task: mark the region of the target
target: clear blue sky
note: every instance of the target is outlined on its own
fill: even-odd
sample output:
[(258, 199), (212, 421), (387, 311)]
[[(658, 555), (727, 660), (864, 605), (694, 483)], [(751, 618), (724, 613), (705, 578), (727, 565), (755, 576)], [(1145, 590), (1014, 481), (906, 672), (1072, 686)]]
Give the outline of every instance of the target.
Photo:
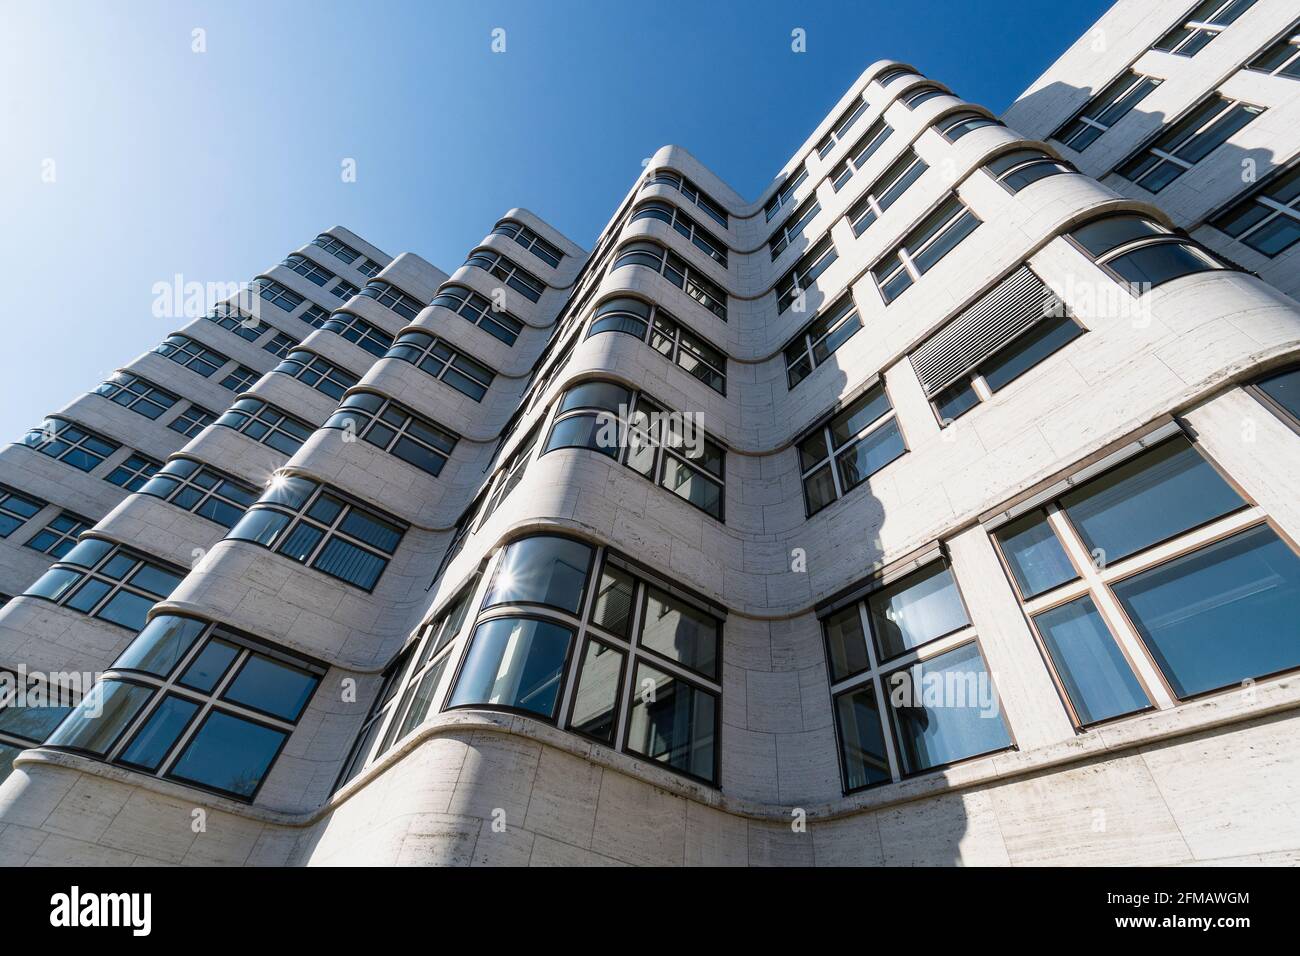
[[(1, 441), (9, 441), (185, 322), (152, 316), (153, 286), (177, 273), (202, 283), (248, 280), (330, 225), (345, 225), (391, 254), (410, 250), (451, 272), (506, 208), (526, 206), (587, 248), (650, 153), (665, 142), (684, 145), (750, 199), (758, 193), (862, 69), (880, 57), (903, 59), (947, 83), (961, 96), (1000, 112), (1106, 9), (1106, 0), (863, 0), (859, 2), (630, 2), (622, 0), (552, 0), (548, 2), (195, 2), (5, 0), (0, 33), (0, 211), (0, 255), (12, 280), (0, 303)], [(339, 164), (346, 156), (357, 160), (357, 183), (342, 183)], [(791, 53), (790, 33), (797, 26), (807, 30), (807, 53)], [(506, 29), (506, 53), (491, 53), (491, 30)], [(207, 53), (192, 53), (191, 30), (206, 30)], [(41, 180), (48, 159), (54, 160), (54, 183)]]

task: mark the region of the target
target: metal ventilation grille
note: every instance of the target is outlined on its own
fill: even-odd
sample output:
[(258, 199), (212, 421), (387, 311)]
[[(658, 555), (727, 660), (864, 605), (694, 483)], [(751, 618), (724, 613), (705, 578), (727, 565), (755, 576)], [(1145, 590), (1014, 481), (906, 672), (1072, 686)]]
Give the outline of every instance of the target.
[(974, 368), (979, 363), (1044, 318), (1064, 315), (1064, 304), (1027, 265), (1021, 267), (933, 335), (911, 354), (911, 361), (927, 396), (931, 396)]

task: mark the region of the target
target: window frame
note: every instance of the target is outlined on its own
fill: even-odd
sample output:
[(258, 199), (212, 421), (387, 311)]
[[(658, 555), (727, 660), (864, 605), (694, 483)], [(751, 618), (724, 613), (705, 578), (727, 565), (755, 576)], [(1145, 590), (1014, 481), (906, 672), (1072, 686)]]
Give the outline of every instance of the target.
[[(1195, 168), (1228, 143), (1231, 138), (1267, 112), (1267, 108), (1226, 96), (1216, 89), (1190, 107), (1174, 121), (1165, 125), (1113, 168), (1114, 174), (1152, 195), (1157, 195), (1187, 172)], [(1177, 154), (1182, 150), (1212, 136), (1217, 126), (1230, 125), (1238, 110), (1251, 114), (1249, 119), (1221, 139), (1194, 161), (1189, 162)], [(1158, 188), (1153, 189), (1142, 182), (1166, 165), (1172, 165), (1178, 170), (1172, 177), (1156, 184)], [(1216, 103), (1219, 108), (1213, 112), (1200, 113)], [(1157, 161), (1143, 168), (1143, 163), (1152, 158)]]
[[(158, 499), (229, 530), (260, 495), (259, 489), (209, 464), (189, 455), (177, 455), (171, 457), (163, 466), (138, 492)], [(201, 508), (213, 499), (240, 511), (233, 524), (227, 525), (206, 514), (201, 513)], [(165, 494), (148, 490), (149, 484), (159, 477), (175, 482), (176, 486)], [(192, 462), (197, 466), (184, 476), (166, 472), (167, 468), (177, 461)], [(199, 495), (189, 507), (181, 504), (176, 500), (186, 489), (191, 489)], [(227, 496), (223, 489), (228, 484), (249, 498), (246, 503)], [(215, 480), (210, 484), (204, 484), (200, 479), (200, 475)]]
[[(924, 214), (920, 219), (887, 254), (876, 261), (869, 270), (879, 294), (886, 307), (918, 283), (923, 276), (953, 251), (983, 223), (956, 191), (952, 191), (937, 204)], [(946, 252), (923, 270), (917, 267), (915, 260), (931, 248), (937, 245), (950, 233), (963, 229), (968, 222), (973, 223)], [(952, 214), (917, 242), (917, 237), (936, 215), (950, 206), (953, 210)], [(902, 273), (910, 277), (908, 284), (891, 296), (886, 293), (885, 287)], [(897, 266), (889, 269), (882, 278), (880, 270), (892, 259), (897, 259)]]
[[(481, 403), (491, 388), (498, 374), (495, 370), (467, 355), (427, 329), (420, 327), (410, 327), (397, 336), (393, 344), (383, 357), (396, 359), (408, 363), (427, 375), (475, 402)], [(482, 387), (482, 394), (476, 395), (453, 383), (457, 379), (449, 375), (450, 370)], [(435, 372), (425, 365), (441, 363)], [(420, 344), (423, 338), (429, 339), (428, 343)], [(445, 357), (440, 352), (447, 353)]]
[[(1161, 78), (1139, 73), (1130, 66), (1093, 96), (1069, 119), (1050, 134), (1050, 138), (1077, 152), (1084, 151), (1125, 117), (1144, 99), (1165, 81)], [(1123, 104), (1123, 109), (1107, 123), (1102, 123), (1101, 118)], [(1081, 135), (1093, 130), (1097, 132), (1081, 146), (1075, 145)], [(1082, 124), (1082, 128), (1066, 135), (1076, 124)], [(1134, 95), (1145, 86), (1145, 91)]]
[[(808, 378), (865, 325), (850, 288), (839, 297), (819, 311), (782, 350), (786, 371), (787, 390), (791, 391)], [(817, 357), (818, 348), (851, 322), (856, 321), (856, 328), (842, 338), (826, 352), (825, 358), (819, 361)], [(794, 367), (806, 359), (809, 369), (795, 381), (791, 381)], [(814, 327), (825, 322), (830, 323), (815, 339), (812, 334)], [(792, 349), (800, 348), (799, 357), (792, 361)]]

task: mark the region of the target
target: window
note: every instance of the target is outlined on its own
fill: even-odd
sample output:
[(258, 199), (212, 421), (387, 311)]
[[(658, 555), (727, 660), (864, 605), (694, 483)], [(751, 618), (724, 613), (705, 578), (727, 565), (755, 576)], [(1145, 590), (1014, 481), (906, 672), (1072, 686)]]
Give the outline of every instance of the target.
[(85, 537), (24, 592), (25, 596), (38, 597), (135, 631), (143, 627), (149, 610), (155, 603), (168, 597), (184, 576), (184, 572), (103, 539)]
[(952, 195), (912, 229), (896, 249), (871, 269), (882, 297), (886, 304), (894, 300), (979, 226), (980, 222), (956, 195)]
[(800, 441), (797, 446), (807, 512), (810, 517), (869, 478), (873, 474), (906, 452), (904, 440), (883, 384), (877, 383)]
[(229, 361), (227, 356), (206, 347), (185, 335), (173, 334), (152, 350), (206, 378), (210, 377)]
[(262, 374), (241, 364), (236, 366), (232, 371), (225, 376), (219, 384), (223, 387), (237, 394), (246, 391), (260, 378)]
[(333, 314), (320, 328), (334, 333), (355, 344), (360, 348), (377, 357), (383, 357), (393, 345), (393, 337), (359, 316), (349, 313), (340, 311)]
[(631, 218), (632, 222), (643, 219), (654, 219), (664, 222), (725, 269), (728, 261), (725, 245), (719, 240), (669, 203), (655, 200), (650, 200), (637, 208)]
[(78, 696), (69, 688), (28, 676), (25, 680), (21, 675), (5, 670), (0, 670), (0, 783), (9, 775), (13, 758), (21, 750), (40, 745), (74, 707)]
[(179, 400), (177, 396), (132, 373), (118, 371), (113, 377), (96, 388), (95, 393), (150, 419), (157, 419)]
[(1249, 387), (1252, 392), (1296, 430), (1300, 432), (1300, 367), (1293, 367), (1257, 380)]
[[(993, 528), (993, 536), (1045, 652), (1065, 704), (1077, 725), (1086, 726), (1300, 666), (1300, 658), (1284, 608), (1300, 594), (1300, 561), (1266, 523), (1260, 509), (1245, 501), (1180, 432), (1165, 440), (1153, 435), (1135, 455), (1045, 504), (1030, 502), (1030, 509)], [(1145, 658), (1162, 674), (1174, 696), (1166, 701), (1156, 700), (1134, 673), (1134, 663)], [(1108, 611), (1107, 591), (1122, 609), (1118, 617)]]
[(452, 601), (450, 605), (423, 627), (415, 643), (409, 644), (385, 672), (379, 692), (350, 752), (335, 788), (339, 788), (355, 777), (365, 766), (379, 759), (409, 733), (438, 711), (437, 691), (453, 655), (452, 644), (463, 628), (472, 603), (477, 576)]
[(52, 519), (49, 524), (26, 542), (25, 546), (57, 559), (63, 557), (75, 546), (78, 536), (92, 526), (95, 522), (64, 510)]
[(429, 333), (418, 330), (410, 330), (400, 335), (385, 357), (400, 359), (418, 367), (423, 371), (476, 401), (481, 401), (495, 378), (495, 372), (483, 365), (463, 355)]
[(945, 426), (1085, 332), (1068, 314), (1061, 299), (1027, 266), (1022, 266), (933, 334), (911, 353), (910, 360), (941, 424)]
[(492, 234), (505, 236), (513, 240), (538, 258), (552, 267), (558, 267), (564, 255), (557, 247), (543, 239), (531, 229), (516, 221), (507, 219), (500, 221), (492, 231)]
[(694, 417), (668, 412), (652, 398), (610, 382), (588, 381), (568, 389), (560, 401), (543, 454), (562, 448), (587, 448), (608, 456), (723, 522), (725, 450), (706, 438)]
[(910, 69), (896, 66), (888, 68), (875, 77), (875, 82), (882, 86), (886, 86), (895, 79), (905, 76), (919, 75)]
[(1077, 228), (1069, 234), (1072, 240), (1118, 281), (1128, 285), (1136, 295), (1176, 278), (1200, 272), (1225, 268), (1222, 264), (1190, 239), (1166, 229), (1153, 221), (1138, 216), (1122, 215), (1098, 219)]
[(299, 341), (284, 333), (277, 331), (272, 337), (262, 344), (262, 349), (280, 359), (284, 358), (288, 353), (299, 345)]
[(833, 126), (822, 139), (818, 146), (818, 156), (824, 159), (829, 152), (842, 140), (848, 131), (867, 109), (868, 103), (859, 95), (854, 102), (849, 105)]
[(549, 534), (516, 540), (501, 552), (483, 609), (489, 613), (476, 626), (447, 707), (485, 707), (518, 711), (553, 722), (598, 743), (644, 758), (710, 785), (717, 783), (722, 621), (706, 604), (644, 571), (620, 554)]
[(339, 277), (323, 267), (300, 255), (295, 254), (287, 257), (282, 264), (292, 271), (304, 277), (314, 284), (323, 288)]
[(222, 303), (202, 318), (250, 342), (254, 342), (263, 335), (264, 327), (260, 320), (255, 316), (245, 314), (227, 303)]
[(726, 395), (726, 355), (682, 327), (665, 311), (642, 300), (629, 297), (619, 297), (605, 302), (597, 310), (586, 337), (609, 331), (623, 332), (649, 342), (654, 349), (720, 394)]
[[(360, 273), (368, 278), (372, 278), (380, 273), (383, 267), (378, 263), (372, 260), (362, 257), (354, 266)], [(356, 294), (358, 290), (352, 286), (350, 294)]]
[(1189, 57), (1193, 56), (1214, 39), (1219, 33), (1253, 5), (1254, 0), (1204, 0), (1191, 11), (1186, 21), (1167, 32), (1151, 49)]
[(831, 176), (833, 188), (837, 193), (845, 185), (856, 171), (861, 168), (888, 138), (893, 131), (883, 118), (876, 121), (863, 135), (851, 149), (847, 157), (840, 163)]
[(371, 281), (357, 294), (374, 300), (408, 321), (414, 319), (424, 306), (420, 301), (408, 295), (386, 281)]
[(863, 326), (851, 294), (846, 293), (840, 300), (820, 312), (817, 316), (784, 350), (788, 386), (791, 390), (825, 361)]
[(984, 170), (992, 176), (1010, 192), (1016, 193), (1030, 184), (1044, 178), (1060, 174), (1077, 172), (1070, 164), (1063, 162), (1036, 148), (1027, 148), (1004, 153), (986, 163)]
[(853, 792), (1010, 747), (1011, 742), (995, 691), (950, 567), (941, 557), (903, 575), (886, 575), (869, 584), (864, 597), (832, 609), (822, 619), (845, 792)]
[(286, 455), (293, 455), (313, 430), (311, 426), (256, 398), (240, 398), (214, 423), (244, 434), (255, 441), (268, 446)]
[(909, 147), (881, 176), (850, 208), (847, 214), (855, 235), (859, 236), (883, 214), (928, 168), (927, 164)]
[(188, 438), (192, 438), (216, 420), (216, 415), (200, 406), (190, 403), (179, 415), (168, 424), (168, 428), (181, 434)]
[(1300, 80), (1300, 31), (1300, 25), (1292, 27), (1287, 34), (1247, 64), (1247, 69), (1272, 75), (1283, 76)]
[(258, 492), (250, 486), (210, 466), (188, 457), (173, 457), (140, 489), (140, 493), (157, 497), (180, 508), (228, 528), (233, 526), (258, 497)]
[(768, 241), (770, 257), (773, 261), (783, 252), (802, 230), (822, 209), (815, 191), (807, 197), (797, 210), (780, 225)]
[(465, 266), (477, 266), (533, 302), (538, 302), (545, 290), (545, 284), (538, 278), (500, 254), (488, 249), (480, 249), (473, 252), (465, 262)]
[(1226, 210), (1210, 220), (1210, 224), (1233, 238), (1270, 257), (1275, 257), (1295, 245), (1300, 239), (1300, 165), (1296, 165), (1268, 179)]
[(434, 476), (439, 475), (459, 440), (458, 436), (422, 418), (398, 403), (373, 392), (361, 391), (348, 396), (322, 427), (349, 430), (358, 438)]
[(791, 174), (782, 186), (765, 205), (765, 215), (766, 221), (770, 222), (781, 209), (786, 207), (792, 202), (794, 193), (806, 180), (808, 176), (806, 167), (801, 163), (796, 171)]
[(638, 265), (657, 272), (723, 321), (727, 319), (726, 295), (718, 286), (691, 267), (680, 256), (656, 243), (647, 241), (634, 241), (623, 246), (613, 264), (611, 271), (627, 266)]
[(65, 419), (52, 417), (45, 419), (41, 427), (28, 430), (21, 443), (43, 454), (71, 465), (85, 472), (89, 472), (122, 447), (117, 443), (80, 427)]
[(667, 185), (679, 191), (708, 215), (723, 228), (728, 228), (728, 218), (725, 210), (701, 191), (690, 180), (671, 170), (659, 169), (647, 180), (644, 188), (654, 185)]
[(330, 316), (330, 312), (318, 305), (312, 304), (300, 314), (299, 318), (314, 328), (321, 328)]
[(499, 340), (513, 346), (524, 327), (523, 323), (503, 309), (495, 309), (491, 301), (466, 287), (458, 285), (444, 285), (431, 304), (451, 310)]
[(900, 96), (899, 100), (910, 109), (915, 109), (923, 103), (940, 96), (947, 95), (944, 90), (933, 84), (925, 83), (913, 88)]
[(374, 588), (406, 531), (406, 524), (348, 498), (328, 487), (302, 477), (277, 475), (258, 499), (226, 536), (226, 540), (246, 541), (268, 548), (293, 560), (369, 592)]
[(479, 523), (479, 527), (488, 520), (506, 498), (521, 481), (532, 458), (537, 442), (537, 431), (535, 430), (524, 438), (511, 456), (497, 471), (488, 485), (492, 490), (488, 497)]
[(1052, 134), (1053, 138), (1077, 151), (1083, 151), (1127, 114), (1163, 81), (1157, 78), (1149, 77), (1128, 70), (1094, 97), (1072, 118)]
[(333, 288), (329, 291), (340, 300), (346, 300), (356, 295), (360, 294), (361, 290), (356, 286), (348, 282), (340, 280), (340, 282)]
[(272, 371), (287, 375), (302, 382), (336, 400), (341, 399), (345, 392), (357, 383), (357, 378), (308, 350), (296, 349), (289, 352)]
[(46, 746), (71, 750), (153, 776), (187, 784), (245, 801), (253, 800), (325, 673), (325, 668), (218, 625), (190, 617), (160, 615), (151, 622), (47, 740)]
[(288, 313), (293, 311), (305, 301), (303, 297), (293, 292), (274, 280), (264, 279), (258, 279), (259, 293), (262, 298)]
[(1116, 170), (1118, 174), (1152, 193), (1158, 193), (1262, 113), (1264, 109), (1213, 94)]
[(991, 126), (1002, 126), (1000, 122), (974, 110), (959, 110), (942, 118), (934, 124), (934, 128), (950, 142), (955, 142), (976, 129)]
[(829, 231), (780, 279), (775, 288), (777, 295), (777, 310), (780, 315), (798, 301), (800, 304), (796, 311), (803, 311), (802, 295), (810, 284), (827, 268), (837, 260), (838, 255)]
[(37, 515), (45, 507), (45, 502), (27, 495), (6, 485), (0, 485), (0, 538), (6, 538), (29, 520)]
[(354, 263), (361, 255), (359, 251), (328, 234), (320, 234), (310, 243), (328, 252), (345, 263), (350, 264)]
[(105, 476), (105, 480), (124, 488), (132, 492), (139, 491), (152, 475), (158, 471), (161, 465), (137, 453), (132, 453), (120, 464)]

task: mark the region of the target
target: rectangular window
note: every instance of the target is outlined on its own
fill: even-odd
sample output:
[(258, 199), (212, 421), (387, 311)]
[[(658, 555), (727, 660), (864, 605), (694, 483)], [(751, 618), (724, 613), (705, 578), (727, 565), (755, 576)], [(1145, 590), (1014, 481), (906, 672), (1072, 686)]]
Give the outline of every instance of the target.
[(892, 134), (892, 129), (883, 118), (876, 121), (853, 146), (848, 155), (831, 174), (832, 188), (838, 193), (857, 170), (861, 168), (888, 138)]
[(798, 442), (797, 447), (807, 513), (809, 517), (864, 482), (873, 474), (906, 452), (906, 446), (884, 386), (878, 383), (854, 400), (843, 410)]
[(299, 318), (314, 328), (320, 328), (329, 318), (330, 312), (318, 305), (311, 304), (304, 312), (300, 314)]
[(1052, 134), (1052, 138), (1077, 151), (1083, 151), (1127, 114), (1163, 81), (1128, 70), (1097, 94), (1071, 119)]
[(132, 373), (120, 371), (96, 388), (95, 393), (104, 397), (147, 418), (155, 420), (179, 401), (177, 396)]
[(902, 156), (891, 165), (860, 199), (855, 202), (847, 214), (855, 235), (860, 236), (870, 226), (929, 168), (912, 149), (908, 149)]
[(134, 492), (140, 490), (150, 477), (158, 471), (162, 465), (137, 453), (132, 453), (120, 464), (115, 467), (104, 479), (129, 491)]
[(400, 335), (385, 357), (396, 358), (414, 365), (431, 376), (476, 401), (481, 401), (495, 378), (495, 372), (446, 345), (443, 341), (423, 331), (411, 330)]
[[(728, 228), (728, 216), (724, 209), (704, 193), (690, 180), (671, 170), (660, 169), (647, 179), (644, 188), (654, 185), (665, 185), (676, 189), (724, 228)], [(591, 262), (598, 258), (593, 256)]]
[(612, 266), (611, 271), (627, 266), (639, 265), (661, 274), (667, 280), (723, 321), (727, 319), (726, 293), (675, 253), (654, 242), (644, 240), (631, 242), (622, 247)]
[(507, 219), (500, 221), (492, 231), (493, 235), (502, 235), (512, 239), (518, 244), (551, 267), (558, 267), (564, 255), (557, 247), (543, 239), (531, 229), (516, 221)]
[(364, 289), (357, 294), (374, 300), (408, 321), (413, 320), (423, 307), (422, 303), (413, 297), (408, 295), (386, 281), (372, 281), (366, 285)]
[(1117, 168), (1117, 173), (1152, 193), (1158, 193), (1262, 113), (1264, 109), (1215, 94), (1194, 108), (1135, 156)]
[(1296, 431), (1300, 433), (1300, 365), (1267, 375), (1251, 384), (1249, 389)]
[(45, 508), (45, 502), (25, 494), (6, 485), (0, 485), (0, 538), (6, 538)]
[(779, 226), (768, 242), (771, 260), (775, 261), (798, 236), (802, 230), (821, 210), (816, 192), (808, 196), (798, 209)]
[(778, 314), (782, 313), (791, 307), (806, 292), (809, 285), (827, 268), (837, 260), (838, 254), (829, 231), (783, 276), (776, 286)]
[(361, 391), (348, 396), (322, 427), (349, 430), (358, 438), (436, 477), (441, 471), (458, 442), (458, 436), (420, 417), (403, 406), (376, 393)]
[(256, 316), (247, 315), (226, 302), (217, 306), (202, 318), (250, 342), (257, 341), (269, 326), (264, 326)]
[(871, 270), (885, 304), (890, 303), (954, 248), (981, 223), (954, 193), (916, 226), (915, 226), (889, 256), (877, 263)]
[(513, 346), (525, 326), (522, 322), (504, 310), (495, 308), (489, 300), (466, 287), (457, 285), (446, 285), (441, 288), (431, 304), (451, 310), (507, 345)]
[(143, 494), (155, 496), (180, 508), (228, 528), (233, 526), (258, 497), (258, 491), (245, 483), (195, 459), (183, 457), (173, 457), (139, 490)]
[(406, 530), (404, 523), (350, 499), (328, 487), (301, 477), (280, 475), (274, 478), (257, 501), (228, 533), (225, 539), (246, 541), (268, 548), (293, 560), (369, 592), (373, 589), (397, 548)]
[(341, 399), (347, 390), (357, 384), (357, 378), (310, 351), (299, 349), (295, 349), (286, 354), (282, 360), (272, 371), (301, 381), (337, 401)]
[(538, 302), (546, 288), (545, 283), (510, 260), (498, 253), (489, 249), (479, 249), (472, 253), (464, 265), (477, 267), (485, 271), (519, 293), (532, 302)]
[(1246, 68), (1253, 71), (1296, 79), (1300, 79), (1300, 25), (1295, 25), (1284, 36), (1249, 63)]
[[(1063, 701), (1076, 725), (1082, 727), (1230, 687), (1300, 667), (1300, 651), (1294, 639), (1293, 608), (1300, 595), (1300, 559), (1271, 528), (1261, 510), (1243, 498), (1182, 434), (1176, 433), (1058, 496), (992, 529), (993, 538), (1042, 646)], [(1164, 686), (1140, 679), (1137, 662), (1164, 678)]]
[(629, 334), (649, 343), (658, 352), (721, 394), (726, 395), (725, 355), (684, 328), (665, 311), (642, 300), (629, 297), (619, 297), (604, 302), (597, 310), (587, 333), (587, 338), (604, 332), (615, 331)]
[(187, 438), (192, 438), (209, 425), (216, 421), (216, 414), (191, 402), (179, 415), (168, 424), (168, 428), (181, 434)]
[(272, 337), (262, 344), (262, 349), (280, 359), (284, 358), (288, 353), (299, 345), (299, 341), (284, 333), (277, 331)]
[(85, 537), (24, 592), (25, 596), (40, 597), (79, 612), (137, 631), (144, 626), (149, 609), (157, 602), (167, 598), (184, 576), (184, 572), (103, 539)]
[(528, 466), (532, 460), (538, 437), (536, 429), (525, 437), (510, 457), (496, 472), (488, 484), (490, 492), (478, 523), (479, 528), (486, 522), (522, 480)]
[(285, 312), (290, 313), (303, 304), (304, 298), (275, 281), (267, 279), (258, 279), (257, 283), (261, 298), (275, 305)]
[(152, 350), (206, 378), (210, 377), (231, 360), (227, 356), (206, 347), (185, 335), (173, 334)]
[(823, 363), (863, 326), (851, 294), (847, 293), (823, 311), (784, 349), (788, 388), (793, 389), (817, 367)]
[(260, 378), (262, 374), (241, 364), (237, 366), (220, 381), (219, 385), (237, 394), (246, 391)]
[(345, 301), (356, 295), (360, 294), (361, 290), (356, 286), (346, 281), (340, 280), (338, 284), (328, 291), (337, 298)]
[(796, 171), (790, 175), (777, 193), (769, 200), (765, 207), (765, 215), (766, 221), (770, 222), (782, 208), (786, 207), (792, 202), (795, 191), (807, 180), (808, 174), (806, 166), (801, 163)]
[(1300, 241), (1300, 164), (1268, 179), (1224, 211), (1209, 221), (1211, 225), (1238, 241), (1271, 258), (1279, 255)]
[[(80, 534), (90, 528), (95, 522), (64, 510), (51, 520), (49, 524), (26, 542), (25, 546), (58, 559), (64, 557), (75, 545)], [(4, 514), (4, 504), (0, 504), (0, 515)]]
[(1256, 0), (1204, 0), (1191, 11), (1186, 20), (1172, 29), (1153, 45), (1152, 49), (1187, 57), (1192, 57), (1212, 41), (1222, 30), (1236, 21)]
[(336, 334), (374, 356), (383, 357), (393, 345), (393, 337), (359, 316), (347, 312), (337, 311), (320, 328)]
[(113, 666), (131, 677), (101, 680), (47, 741), (49, 746), (83, 753), (152, 776), (177, 781), (244, 801), (252, 801), (326, 672), (322, 666), (216, 624), (189, 617), (161, 615), (153, 619)]
[(334, 273), (300, 255), (291, 255), (284, 260), (283, 265), (321, 288), (327, 286), (338, 278)]
[(868, 104), (860, 95), (846, 109), (818, 145), (818, 156), (824, 159), (829, 152), (840, 142), (856, 122), (866, 111)]
[(120, 449), (121, 445), (61, 418), (50, 417), (45, 419), (41, 427), (29, 430), (20, 443), (38, 452), (71, 465), (85, 472), (91, 472), (106, 459)]
[(288, 456), (295, 453), (313, 430), (311, 426), (287, 414), (259, 399), (249, 397), (238, 399), (227, 411), (216, 420), (215, 424), (231, 428), (262, 444), (266, 445)]

